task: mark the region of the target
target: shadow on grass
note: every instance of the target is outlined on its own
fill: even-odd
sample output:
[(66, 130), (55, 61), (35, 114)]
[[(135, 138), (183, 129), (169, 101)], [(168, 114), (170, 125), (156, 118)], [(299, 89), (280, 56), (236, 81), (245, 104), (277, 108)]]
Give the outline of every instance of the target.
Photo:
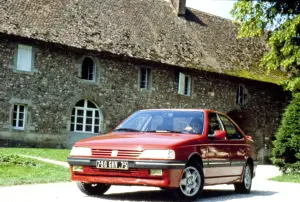
[[(138, 201), (179, 201), (176, 197), (176, 195), (170, 191), (158, 190), (151, 190), (149, 191), (144, 191), (125, 193), (110, 194), (99, 197), (99, 199), (105, 199), (115, 201), (119, 200)], [(204, 190), (201, 196), (197, 201), (211, 201), (212, 199), (215, 201), (222, 201), (230, 199), (237, 199), (250, 198), (258, 196), (270, 196), (275, 194), (278, 192), (266, 191), (257, 191), (255, 190), (250, 193), (252, 194), (237, 194), (232, 190), (214, 190), (204, 189)]]

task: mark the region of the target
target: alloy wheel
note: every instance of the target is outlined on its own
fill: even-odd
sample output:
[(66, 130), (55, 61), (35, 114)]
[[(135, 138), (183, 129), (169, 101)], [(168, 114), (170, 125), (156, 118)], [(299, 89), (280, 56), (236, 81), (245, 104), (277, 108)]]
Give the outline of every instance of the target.
[(199, 171), (195, 168), (190, 166), (190, 167), (185, 168), (183, 172), (182, 178), (180, 182), (180, 188), (182, 192), (185, 196), (187, 196), (191, 197), (197, 194), (201, 186), (201, 177)]
[(245, 167), (244, 180), (244, 184), (246, 189), (250, 189), (251, 183), (252, 183), (251, 176), (251, 170), (249, 166), (247, 166)]

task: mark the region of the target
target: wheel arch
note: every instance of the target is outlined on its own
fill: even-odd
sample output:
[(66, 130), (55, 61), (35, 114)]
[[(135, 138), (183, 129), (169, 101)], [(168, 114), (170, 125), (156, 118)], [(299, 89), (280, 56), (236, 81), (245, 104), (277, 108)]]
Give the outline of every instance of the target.
[(186, 164), (187, 164), (194, 161), (194, 162), (198, 162), (203, 169), (204, 163), (203, 165), (203, 161), (199, 153), (195, 152), (194, 152), (192, 153), (191, 153)]
[(250, 164), (252, 166), (252, 170), (254, 166), (254, 162), (252, 158), (250, 157), (249, 156), (246, 162), (246, 164)]

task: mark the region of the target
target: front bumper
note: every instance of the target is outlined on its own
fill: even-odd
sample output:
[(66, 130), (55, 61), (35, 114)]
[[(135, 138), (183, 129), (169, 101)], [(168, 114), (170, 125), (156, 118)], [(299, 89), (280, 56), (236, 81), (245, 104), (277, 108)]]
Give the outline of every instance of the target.
[(125, 161), (123, 160), (128, 161), (128, 167), (131, 168), (139, 168), (158, 169), (183, 169), (185, 166), (186, 162), (182, 161), (168, 160), (142, 160), (122, 159), (117, 159), (89, 158), (80, 158), (68, 157), (67, 162), (71, 165), (93, 166), (96, 166), (96, 161), (99, 160), (104, 160)]
[[(72, 175), (72, 180), (84, 182), (89, 183), (100, 183), (118, 185), (141, 185), (161, 187), (167, 187), (174, 188), (179, 186), (180, 181), (183, 170), (185, 166), (185, 162), (180, 161), (176, 161), (148, 160), (150, 161), (142, 160), (137, 160), (127, 159), (128, 163), (128, 170), (100, 169), (96, 169), (96, 160), (121, 160), (121, 159), (79, 158), (69, 157), (68, 161)], [(150, 175), (149, 170), (152, 169), (162, 169), (163, 173), (162, 176), (154, 176)], [(83, 166), (83, 172), (77, 172), (72, 169), (74, 165), (78, 165)], [(123, 162), (126, 159), (122, 159)]]

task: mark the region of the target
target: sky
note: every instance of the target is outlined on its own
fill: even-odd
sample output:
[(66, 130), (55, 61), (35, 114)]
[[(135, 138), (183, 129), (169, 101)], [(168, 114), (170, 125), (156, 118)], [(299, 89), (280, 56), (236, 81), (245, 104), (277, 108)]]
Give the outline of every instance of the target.
[(236, 1), (237, 0), (187, 0), (187, 7), (195, 8), (195, 9), (206, 12), (212, 14), (220, 16), (228, 19), (232, 19), (232, 18), (229, 13), (233, 5)]

